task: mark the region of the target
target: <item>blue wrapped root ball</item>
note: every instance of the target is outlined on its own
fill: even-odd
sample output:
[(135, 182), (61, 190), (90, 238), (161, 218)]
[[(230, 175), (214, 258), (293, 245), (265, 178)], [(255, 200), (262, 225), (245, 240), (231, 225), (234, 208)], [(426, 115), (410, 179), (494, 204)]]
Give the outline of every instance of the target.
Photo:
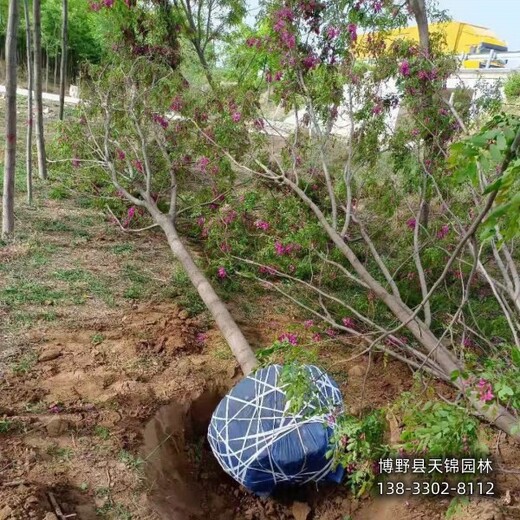
[(208, 432), (208, 440), (214, 454), (224, 471), (253, 493), (263, 496), (271, 494), (279, 485), (301, 485), (309, 482), (327, 481), (340, 482), (343, 475), (342, 467), (332, 471), (333, 461), (326, 456), (336, 422), (328, 420), (331, 416), (343, 410), (342, 394), (333, 379), (313, 364), (305, 366), (315, 395), (298, 413), (287, 413), (286, 393), (279, 383), (282, 365), (271, 365), (257, 371), (242, 380), (222, 399), (212, 416)]

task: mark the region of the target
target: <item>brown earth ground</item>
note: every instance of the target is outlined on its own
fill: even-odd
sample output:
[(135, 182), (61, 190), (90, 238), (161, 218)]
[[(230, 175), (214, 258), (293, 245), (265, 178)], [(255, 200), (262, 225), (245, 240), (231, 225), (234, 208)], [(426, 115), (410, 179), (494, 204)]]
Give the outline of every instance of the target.
[[(345, 487), (320, 487), (277, 500), (254, 498), (223, 473), (203, 440), (209, 417), (219, 399), (242, 375), (223, 341), (172, 258), (159, 231), (138, 235), (122, 233), (102, 212), (80, 206), (77, 198), (57, 201), (41, 196), (31, 209), (20, 200), (17, 215), (17, 239), (0, 247), (0, 520), (91, 520), (99, 518), (145, 520), (203, 518), (210, 520), (393, 520), (444, 519), (450, 499), (355, 499)], [(408, 367), (376, 355), (370, 362), (357, 345), (341, 337), (320, 346), (320, 364), (336, 378), (350, 410), (389, 405), (412, 386)], [(254, 347), (267, 346), (282, 333), (295, 326), (304, 340), (303, 315), (263, 287), (236, 298), (228, 306)], [(500, 495), (492, 501), (475, 500), (458, 509), (456, 520), (495, 520), (520, 518), (520, 456), (518, 448), (497, 431), (486, 428), (494, 459), (507, 471), (496, 474)], [(392, 437), (399, 436), (399, 423), (393, 422)], [(37, 182), (36, 190), (42, 193), (47, 189)]]

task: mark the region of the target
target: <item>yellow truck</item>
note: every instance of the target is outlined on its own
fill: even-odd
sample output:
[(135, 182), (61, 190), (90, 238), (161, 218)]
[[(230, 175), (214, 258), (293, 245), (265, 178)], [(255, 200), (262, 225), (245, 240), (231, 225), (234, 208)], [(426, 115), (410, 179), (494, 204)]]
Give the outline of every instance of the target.
[[(446, 42), (446, 51), (459, 55), (466, 54), (487, 54), (492, 50), (499, 52), (507, 52), (508, 48), (506, 42), (500, 39), (488, 28), (461, 22), (452, 21), (444, 23), (432, 24), (429, 27), (431, 32), (440, 32), (444, 33)], [(389, 33), (388, 38), (391, 41), (404, 38), (419, 41), (418, 30), (417, 26), (412, 26), (402, 29), (393, 31)], [(487, 60), (465, 60), (462, 68), (469, 69), (485, 68)], [(493, 68), (504, 68), (504, 62), (496, 59), (491, 61), (489, 66)]]

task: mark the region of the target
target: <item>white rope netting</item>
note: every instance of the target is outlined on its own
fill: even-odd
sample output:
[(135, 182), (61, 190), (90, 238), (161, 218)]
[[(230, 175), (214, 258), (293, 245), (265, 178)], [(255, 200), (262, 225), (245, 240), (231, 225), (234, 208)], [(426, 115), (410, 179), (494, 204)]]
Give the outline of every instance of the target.
[(268, 494), (280, 483), (302, 484), (327, 478), (331, 472), (333, 461), (325, 457), (334, 425), (327, 426), (327, 419), (333, 414), (343, 410), (342, 396), (336, 383), (324, 372), (317, 367), (310, 365), (305, 367), (309, 374), (315, 396), (311, 403), (307, 403), (298, 414), (287, 414), (287, 402), (284, 390), (278, 384), (282, 366), (270, 365), (245, 378), (224, 397), (213, 414), (208, 432), (208, 439), (213, 452), (223, 469), (245, 487), (259, 494)]

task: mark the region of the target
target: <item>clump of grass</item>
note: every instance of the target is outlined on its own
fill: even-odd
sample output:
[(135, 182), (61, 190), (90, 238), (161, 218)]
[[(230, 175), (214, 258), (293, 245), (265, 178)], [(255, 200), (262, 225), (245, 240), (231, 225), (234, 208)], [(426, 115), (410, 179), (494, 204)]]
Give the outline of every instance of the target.
[(119, 454), (119, 460), (125, 464), (129, 468), (135, 470), (141, 470), (143, 466), (145, 461), (140, 458), (135, 456), (129, 452), (125, 450), (121, 450)]
[(103, 440), (107, 440), (109, 439), (111, 435), (110, 430), (106, 427), (98, 425), (95, 428), (94, 433), (95, 435)]
[(17, 361), (12, 364), (10, 368), (14, 374), (19, 375), (24, 375), (30, 372), (36, 363), (37, 361), (37, 356), (35, 352), (29, 352), (20, 357)]

